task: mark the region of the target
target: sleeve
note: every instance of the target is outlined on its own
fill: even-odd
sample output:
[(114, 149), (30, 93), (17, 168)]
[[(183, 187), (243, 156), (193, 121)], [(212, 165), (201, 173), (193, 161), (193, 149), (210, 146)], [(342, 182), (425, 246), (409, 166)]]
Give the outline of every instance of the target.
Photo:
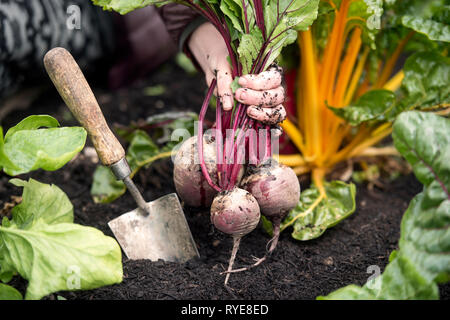
[(190, 8), (184, 5), (172, 3), (160, 7), (157, 9), (164, 23), (169, 34), (173, 40), (177, 45), (180, 45), (180, 39), (184, 38), (185, 41), (187, 37), (185, 31), (189, 29), (191, 33), (195, 29), (192, 25), (193, 22), (197, 21), (200, 16), (197, 12)]

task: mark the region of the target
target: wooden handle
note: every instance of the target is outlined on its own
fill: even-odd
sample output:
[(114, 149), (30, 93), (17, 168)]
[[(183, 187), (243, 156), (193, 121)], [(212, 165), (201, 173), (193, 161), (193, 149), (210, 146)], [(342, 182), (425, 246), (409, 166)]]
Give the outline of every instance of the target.
[(54, 48), (47, 53), (44, 58), (44, 64), (48, 74), (66, 104), (80, 124), (86, 129), (92, 141), (100, 159), (103, 164), (108, 166), (115, 163), (125, 157), (125, 152), (123, 148), (108, 126), (96, 99), (91, 89), (78, 65), (70, 53), (65, 48)]

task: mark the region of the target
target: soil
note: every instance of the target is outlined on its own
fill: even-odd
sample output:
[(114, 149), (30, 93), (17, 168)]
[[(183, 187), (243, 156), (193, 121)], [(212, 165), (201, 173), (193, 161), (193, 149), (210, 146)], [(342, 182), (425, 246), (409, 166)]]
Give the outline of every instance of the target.
[[(124, 278), (123, 283), (88, 291), (57, 293), (68, 299), (301, 299), (313, 299), (349, 284), (364, 284), (372, 274), (367, 272), (369, 266), (379, 266), (381, 273), (388, 262), (389, 254), (397, 248), (401, 218), (410, 200), (423, 188), (412, 174), (397, 179), (382, 190), (376, 187), (370, 192), (365, 185), (359, 185), (356, 199), (357, 209), (354, 214), (315, 240), (302, 242), (292, 239), (288, 231), (283, 232), (277, 248), (272, 257), (256, 269), (231, 275), (230, 284), (235, 294), (231, 294), (223, 287), (224, 275), (219, 275), (227, 266), (232, 244), (231, 239), (213, 228), (209, 220), (208, 210), (193, 210), (185, 207), (185, 213), (201, 256), (184, 264), (144, 261), (132, 261), (123, 256)], [(112, 93), (101, 87), (94, 90), (109, 123), (126, 125), (150, 115), (169, 110), (192, 110), (198, 113), (206, 88), (202, 75), (187, 75), (173, 63), (168, 63), (160, 68), (149, 77), (129, 87)], [(108, 221), (136, 207), (129, 193), (110, 204), (95, 204), (90, 197), (90, 188), (96, 164), (85, 153), (81, 154), (57, 172), (38, 171), (19, 177), (24, 178), (31, 177), (45, 183), (54, 183), (66, 192), (73, 203), (76, 223), (95, 227), (112, 236), (107, 225)], [(175, 191), (172, 179), (172, 161), (160, 159), (149, 168), (140, 172), (134, 179), (148, 201)], [(1, 122), (4, 128), (11, 126), (28, 115), (45, 113), (55, 116), (62, 125), (75, 125), (76, 123), (53, 88), (49, 87), (29, 109), (13, 112)], [(234, 267), (246, 265), (252, 262), (252, 256), (263, 256), (269, 236), (259, 227), (242, 240)], [(21, 190), (8, 183), (9, 176), (0, 173), (0, 209), (14, 196), (21, 195)], [(148, 96), (143, 93), (146, 86), (165, 85), (165, 92), (158, 96)], [(441, 299), (450, 299), (450, 285), (442, 285), (440, 289)], [(11, 283), (24, 292), (27, 282), (16, 277)], [(302, 181), (302, 188), (308, 188), (307, 183)]]

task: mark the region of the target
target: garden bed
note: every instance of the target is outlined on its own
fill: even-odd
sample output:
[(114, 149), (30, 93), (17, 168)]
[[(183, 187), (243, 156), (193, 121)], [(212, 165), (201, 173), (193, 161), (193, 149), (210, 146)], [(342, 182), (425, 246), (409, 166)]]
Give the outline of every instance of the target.
[[(200, 253), (201, 257), (181, 265), (173, 263), (144, 261), (130, 261), (124, 257), (124, 281), (120, 284), (89, 291), (58, 293), (68, 299), (228, 299), (232, 298), (253, 299), (313, 299), (351, 283), (362, 285), (372, 274), (367, 272), (367, 268), (372, 265), (379, 266), (381, 273), (388, 262), (389, 253), (396, 249), (400, 231), (400, 222), (409, 202), (422, 188), (412, 174), (399, 178), (384, 188), (370, 191), (363, 185), (358, 186), (356, 200), (357, 208), (354, 214), (316, 240), (300, 242), (291, 238), (288, 230), (283, 232), (277, 249), (271, 259), (253, 270), (232, 275), (229, 284), (235, 291), (234, 297), (223, 286), (224, 276), (220, 274), (227, 266), (231, 248), (231, 238), (214, 229), (210, 223), (208, 210), (191, 210), (185, 207), (185, 213)], [(153, 75), (129, 88), (112, 93), (100, 88), (95, 93), (109, 123), (125, 125), (156, 113), (172, 110), (191, 110), (198, 113), (206, 87), (201, 75), (189, 76), (170, 62), (158, 69)], [(107, 225), (108, 221), (136, 206), (129, 193), (110, 204), (94, 204), (90, 195), (92, 176), (96, 165), (86, 153), (82, 153), (57, 172), (38, 171), (22, 177), (31, 177), (42, 182), (57, 184), (70, 197), (75, 209), (75, 222), (98, 228), (108, 235), (113, 236)], [(134, 179), (148, 201), (174, 191), (171, 159), (156, 161), (149, 169), (141, 171)], [(76, 125), (55, 90), (51, 88), (28, 110), (11, 113), (1, 124), (7, 128), (30, 114), (49, 114), (56, 117), (62, 125)], [(235, 267), (252, 263), (252, 255), (262, 256), (269, 237), (260, 227), (243, 239), (237, 258)], [(8, 183), (9, 176), (0, 173), (0, 209), (15, 196), (20, 195), (22, 190)], [(145, 87), (164, 84), (164, 93), (156, 96), (144, 95)], [(440, 286), (441, 299), (450, 299), (450, 285)], [(15, 278), (13, 285), (24, 291), (26, 283)], [(302, 189), (308, 186), (302, 182)]]

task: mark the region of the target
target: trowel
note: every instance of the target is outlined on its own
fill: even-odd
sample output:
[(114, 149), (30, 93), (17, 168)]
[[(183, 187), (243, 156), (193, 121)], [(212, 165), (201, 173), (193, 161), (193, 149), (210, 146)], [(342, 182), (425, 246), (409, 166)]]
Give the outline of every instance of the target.
[(102, 163), (110, 168), (118, 180), (122, 180), (138, 205), (136, 209), (122, 215), (108, 223), (111, 230), (128, 258), (133, 260), (142, 259), (173, 261), (182, 263), (199, 255), (179, 200), (175, 193), (169, 194), (151, 202), (146, 202), (130, 177), (131, 171), (125, 156), (125, 151), (108, 126), (96, 99), (82, 72), (71, 54), (65, 48), (54, 48), (47, 53), (44, 58), (44, 64), (47, 72), (59, 93), (74, 116), (86, 130), (93, 144)]

